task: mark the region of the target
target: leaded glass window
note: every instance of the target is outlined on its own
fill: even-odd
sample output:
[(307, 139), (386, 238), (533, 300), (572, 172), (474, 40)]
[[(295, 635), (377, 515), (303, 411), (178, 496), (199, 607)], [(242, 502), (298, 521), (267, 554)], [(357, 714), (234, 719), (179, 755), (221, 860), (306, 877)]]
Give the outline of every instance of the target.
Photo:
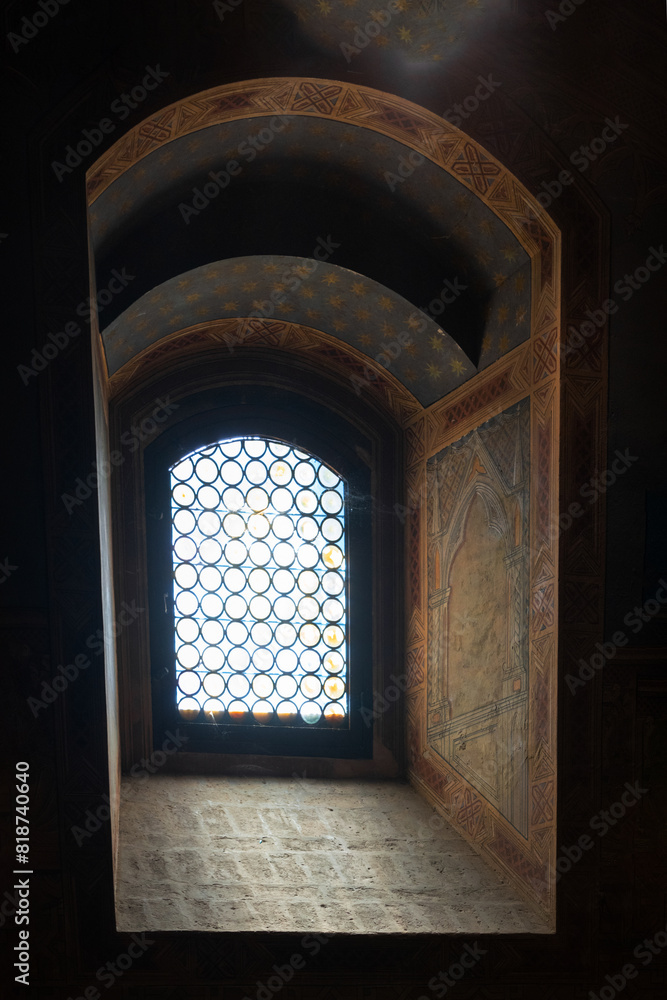
[(226, 439), (189, 453), (170, 466), (171, 512), (176, 698), (179, 715), (185, 721), (220, 723), (237, 719), (249, 724), (321, 728), (346, 726), (349, 718), (347, 569), (346, 528), (347, 484), (344, 478), (313, 454), (269, 437), (247, 436)]

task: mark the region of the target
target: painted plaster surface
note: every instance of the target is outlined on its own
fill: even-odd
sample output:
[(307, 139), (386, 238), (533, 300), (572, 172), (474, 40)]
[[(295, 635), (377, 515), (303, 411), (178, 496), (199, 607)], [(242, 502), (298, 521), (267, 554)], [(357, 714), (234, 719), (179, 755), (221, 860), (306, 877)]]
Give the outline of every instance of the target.
[(527, 835), (528, 811), (527, 756), (528, 696), (529, 458), (529, 403), (524, 399), (433, 458), (428, 465), (430, 503), (428, 522), (429, 595), (428, 744), (457, 770), (502, 813), (522, 835)]
[(547, 932), (547, 928), (507, 883), (441, 818), (406, 784), (395, 782), (356, 782), (292, 778), (156, 776), (148, 780), (124, 779), (122, 796), (117, 915), (118, 931), (272, 931), (331, 934)]

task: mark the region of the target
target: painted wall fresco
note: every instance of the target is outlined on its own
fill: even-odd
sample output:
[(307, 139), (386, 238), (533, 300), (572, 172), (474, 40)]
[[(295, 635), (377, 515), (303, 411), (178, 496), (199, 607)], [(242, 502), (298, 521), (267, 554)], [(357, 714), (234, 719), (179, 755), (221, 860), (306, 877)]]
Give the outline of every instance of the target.
[(431, 458), (427, 464), (428, 651), (427, 744), (474, 786), (524, 837), (528, 833), (528, 773), (525, 765), (528, 719), (529, 449), (530, 405), (526, 398)]

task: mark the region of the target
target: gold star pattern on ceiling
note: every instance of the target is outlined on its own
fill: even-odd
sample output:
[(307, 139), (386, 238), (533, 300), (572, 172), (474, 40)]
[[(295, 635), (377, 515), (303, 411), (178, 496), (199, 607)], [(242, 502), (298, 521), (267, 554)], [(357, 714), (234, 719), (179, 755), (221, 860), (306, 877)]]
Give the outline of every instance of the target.
[(361, 307), (360, 309), (355, 310), (354, 314), (356, 318), (362, 321), (366, 321), (370, 319), (371, 315), (370, 311)]
[(501, 354), (505, 353), (509, 348), (510, 345), (509, 338), (506, 334), (500, 338), (499, 343), (499, 350)]
[(231, 300), (226, 302), (225, 301), (223, 308), (228, 311), (234, 311), (238, 309), (238, 302)]
[(503, 323), (507, 321), (509, 314), (509, 310), (507, 306), (501, 306), (498, 310), (498, 322)]
[(344, 304), (344, 300), (343, 296), (339, 295), (331, 296), (328, 300), (331, 306), (335, 308), (341, 308)]
[(490, 349), (492, 342), (492, 338), (490, 334), (485, 334), (482, 343), (482, 350), (486, 351)]
[(309, 287), (305, 286), (297, 290), (301, 295), (305, 298), (309, 300), (315, 296), (315, 291)]
[(517, 259), (518, 253), (517, 248), (510, 246), (502, 248), (502, 253), (505, 259), (509, 262), (513, 262)]
[(257, 286), (257, 282), (251, 281), (243, 284), (241, 289), (245, 292), (252, 292)]
[(322, 282), (331, 285), (338, 283), (339, 279), (337, 274), (330, 272), (322, 278)]
[(454, 359), (449, 363), (453, 373), (457, 375), (461, 375), (465, 372), (465, 367), (463, 363), (460, 359)]
[(365, 346), (370, 346), (372, 343), (372, 338), (369, 334), (365, 333), (357, 337), (360, 343)]
[(515, 276), (514, 283), (515, 289), (518, 293), (524, 290), (525, 284), (525, 275), (522, 273), (520, 273)]
[(425, 371), (428, 376), (433, 379), (438, 378), (442, 375), (442, 371), (440, 367), (434, 363), (429, 363), (426, 367)]
[(391, 312), (394, 308), (394, 304), (391, 299), (386, 296), (380, 296), (378, 303), (379, 307), (385, 311)]
[(367, 291), (366, 287), (363, 283), (359, 282), (354, 282), (352, 285), (352, 290), (355, 295), (365, 295)]
[(438, 351), (442, 351), (444, 346), (442, 339), (435, 335), (431, 337), (429, 342), (433, 350)]
[(242, 274), (246, 272), (249, 266), (245, 263), (238, 263), (233, 265), (232, 269), (233, 273), (238, 274)]
[(502, 274), (498, 272), (493, 276), (496, 287), (502, 286), (506, 280), (506, 277)]

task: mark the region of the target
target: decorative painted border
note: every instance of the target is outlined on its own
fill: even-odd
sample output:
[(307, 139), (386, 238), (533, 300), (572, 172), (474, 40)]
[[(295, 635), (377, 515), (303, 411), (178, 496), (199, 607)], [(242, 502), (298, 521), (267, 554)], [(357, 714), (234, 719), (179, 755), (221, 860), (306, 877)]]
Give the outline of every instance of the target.
[(422, 411), (422, 406), (402, 383), (380, 364), (352, 346), (331, 335), (313, 328), (285, 321), (248, 318), (226, 318), (216, 322), (191, 326), (162, 338), (129, 361), (110, 378), (108, 384), (111, 398), (121, 392), (136, 379), (140, 379), (178, 357), (202, 350), (220, 348), (227, 354), (231, 343), (236, 351), (246, 346), (264, 346), (292, 352), (299, 352), (329, 367), (335, 368), (346, 381), (356, 378), (354, 384), (378, 398), (402, 426), (415, 414)]

